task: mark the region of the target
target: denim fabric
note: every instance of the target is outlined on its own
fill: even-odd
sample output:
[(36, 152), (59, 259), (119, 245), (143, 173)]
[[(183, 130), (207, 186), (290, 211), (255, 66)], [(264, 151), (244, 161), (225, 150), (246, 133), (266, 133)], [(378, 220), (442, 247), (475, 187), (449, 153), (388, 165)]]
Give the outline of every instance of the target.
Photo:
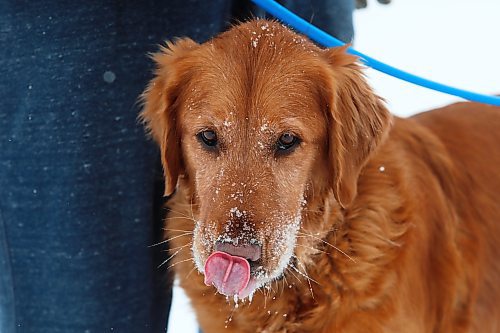
[(353, 20), (352, 15), (355, 4), (353, 0), (284, 0), (280, 2), (293, 12), (314, 25), (344, 42), (352, 42), (354, 35)]
[(164, 332), (169, 303), (168, 284), (156, 267), (167, 255), (155, 247), (150, 248), (161, 232), (156, 204), (162, 190), (154, 185), (161, 182), (161, 173), (158, 169), (158, 151), (145, 137), (143, 129), (136, 121), (138, 111), (137, 98), (151, 77), (152, 65), (146, 54), (157, 49), (157, 44), (163, 40), (187, 34), (201, 42), (223, 28), (229, 19), (228, 0), (199, 1), (183, 0), (140, 0), (32, 1), (0, 0), (0, 333), (23, 332), (51, 333), (64, 332)]

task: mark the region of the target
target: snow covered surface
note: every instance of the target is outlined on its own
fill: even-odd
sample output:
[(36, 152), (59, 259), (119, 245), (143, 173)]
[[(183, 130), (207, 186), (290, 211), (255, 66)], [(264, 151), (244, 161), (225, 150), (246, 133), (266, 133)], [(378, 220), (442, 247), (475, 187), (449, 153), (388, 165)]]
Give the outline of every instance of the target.
[(170, 315), (169, 319), (169, 323), (167, 333), (198, 333), (198, 329), (195, 316), (189, 301), (182, 288), (178, 287), (177, 280), (174, 286), (173, 293), (173, 297)]
[[(423, 77), (471, 91), (488, 94), (500, 94), (500, 44), (498, 34), (500, 30), (500, 21), (497, 16), (500, 11), (500, 0), (394, 0), (389, 6), (380, 5), (372, 0), (366, 10), (360, 10), (355, 13), (355, 49), (398, 68), (405, 70)], [(371, 70), (367, 71), (372, 85), (380, 95), (386, 99), (390, 110), (397, 115), (404, 116), (448, 104), (459, 100), (459, 98), (422, 88)]]
[[(355, 26), (356, 36), (354, 46), (358, 50), (388, 64), (432, 80), (481, 93), (500, 94), (500, 21), (498, 17), (500, 6), (500, 0), (393, 0), (392, 4), (385, 6), (371, 0), (367, 9), (355, 11)], [(367, 73), (371, 83), (379, 95), (385, 98), (391, 111), (400, 116), (405, 116), (458, 101), (459, 98), (428, 90), (387, 76), (369, 69)], [(168, 333), (197, 333), (196, 320), (188, 300), (177, 284), (174, 288), (174, 295)]]

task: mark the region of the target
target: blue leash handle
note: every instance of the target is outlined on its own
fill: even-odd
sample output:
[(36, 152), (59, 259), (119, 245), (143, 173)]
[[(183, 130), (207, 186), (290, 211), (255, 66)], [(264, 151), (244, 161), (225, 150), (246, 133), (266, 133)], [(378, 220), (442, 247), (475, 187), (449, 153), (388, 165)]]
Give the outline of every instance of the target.
[[(398, 69), (359, 52), (352, 48), (348, 48), (348, 52), (359, 57), (363, 63), (379, 71), (389, 75), (414, 84), (434, 90), (463, 98), (467, 100), (474, 101), (497, 106), (500, 106), (500, 97), (476, 93), (460, 89), (423, 78)], [(344, 45), (344, 43), (311, 24), (293, 13), (273, 0), (251, 0), (256, 4), (263, 9), (274, 16), (315, 41), (326, 47), (335, 47)]]

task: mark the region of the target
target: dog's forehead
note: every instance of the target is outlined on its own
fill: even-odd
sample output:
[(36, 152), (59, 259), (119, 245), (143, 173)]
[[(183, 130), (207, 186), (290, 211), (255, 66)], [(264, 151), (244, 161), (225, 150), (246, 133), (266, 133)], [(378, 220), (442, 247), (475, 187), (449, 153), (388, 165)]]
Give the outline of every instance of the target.
[(214, 47), (223, 46), (238, 46), (237, 50), (243, 50), (246, 48), (257, 50), (276, 50), (283, 53), (283, 47), (287, 47), (289, 50), (300, 49), (306, 52), (312, 53), (318, 49), (308, 38), (293, 31), (281, 23), (275, 21), (256, 19), (233, 27), (229, 30), (219, 35), (208, 43), (213, 43)]
[(200, 129), (208, 127), (220, 128), (226, 135), (234, 134), (238, 135), (244, 131), (251, 135), (262, 136), (271, 136), (278, 132), (290, 130), (299, 133), (306, 127), (313, 127), (317, 129), (316, 134), (320, 134), (324, 123), (320, 104), (313, 94), (307, 91), (305, 86), (292, 85), (292, 89), (288, 91), (279, 91), (270, 87), (259, 89), (243, 94), (239, 88), (231, 85), (231, 89), (214, 94), (201, 92), (199, 99), (193, 98), (188, 101), (185, 116), (188, 120), (185, 125), (193, 126)]
[(202, 51), (207, 59), (206, 71), (214, 75), (220, 74), (221, 79), (241, 81), (246, 84), (246, 88), (267, 86), (282, 87), (284, 83), (296, 81), (306, 81), (317, 67), (318, 56), (321, 50), (306, 38), (293, 32), (281, 24), (273, 21), (255, 20), (235, 27), (203, 45), (206, 50)]
[(203, 45), (199, 51), (196, 68), (189, 101), (190, 110), (197, 119), (203, 119), (229, 127), (240, 126), (244, 124), (255, 130), (265, 129), (282, 124), (299, 123), (313, 116), (313, 109), (318, 109), (318, 88), (313, 76), (318, 71), (318, 49), (310, 42), (303, 37), (292, 32), (279, 23), (265, 20), (256, 20), (236, 27)]

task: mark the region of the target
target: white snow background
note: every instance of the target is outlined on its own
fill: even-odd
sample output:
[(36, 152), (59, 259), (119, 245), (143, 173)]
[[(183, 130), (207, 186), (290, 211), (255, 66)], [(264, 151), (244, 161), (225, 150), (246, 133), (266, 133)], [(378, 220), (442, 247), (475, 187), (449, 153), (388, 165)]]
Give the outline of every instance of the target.
[[(423, 77), (471, 91), (488, 94), (500, 94), (500, 0), (393, 0), (390, 5), (380, 5), (374, 0), (368, 0), (368, 8), (354, 11), (355, 37), (354, 48), (381, 61)], [(412, 85), (368, 68), (367, 73), (372, 85), (378, 94), (386, 99), (389, 109), (398, 116), (406, 116), (451, 103), (461, 99)], [(179, 287), (175, 285), (173, 300), (168, 329), (169, 333), (197, 333), (196, 320), (187, 298)]]

